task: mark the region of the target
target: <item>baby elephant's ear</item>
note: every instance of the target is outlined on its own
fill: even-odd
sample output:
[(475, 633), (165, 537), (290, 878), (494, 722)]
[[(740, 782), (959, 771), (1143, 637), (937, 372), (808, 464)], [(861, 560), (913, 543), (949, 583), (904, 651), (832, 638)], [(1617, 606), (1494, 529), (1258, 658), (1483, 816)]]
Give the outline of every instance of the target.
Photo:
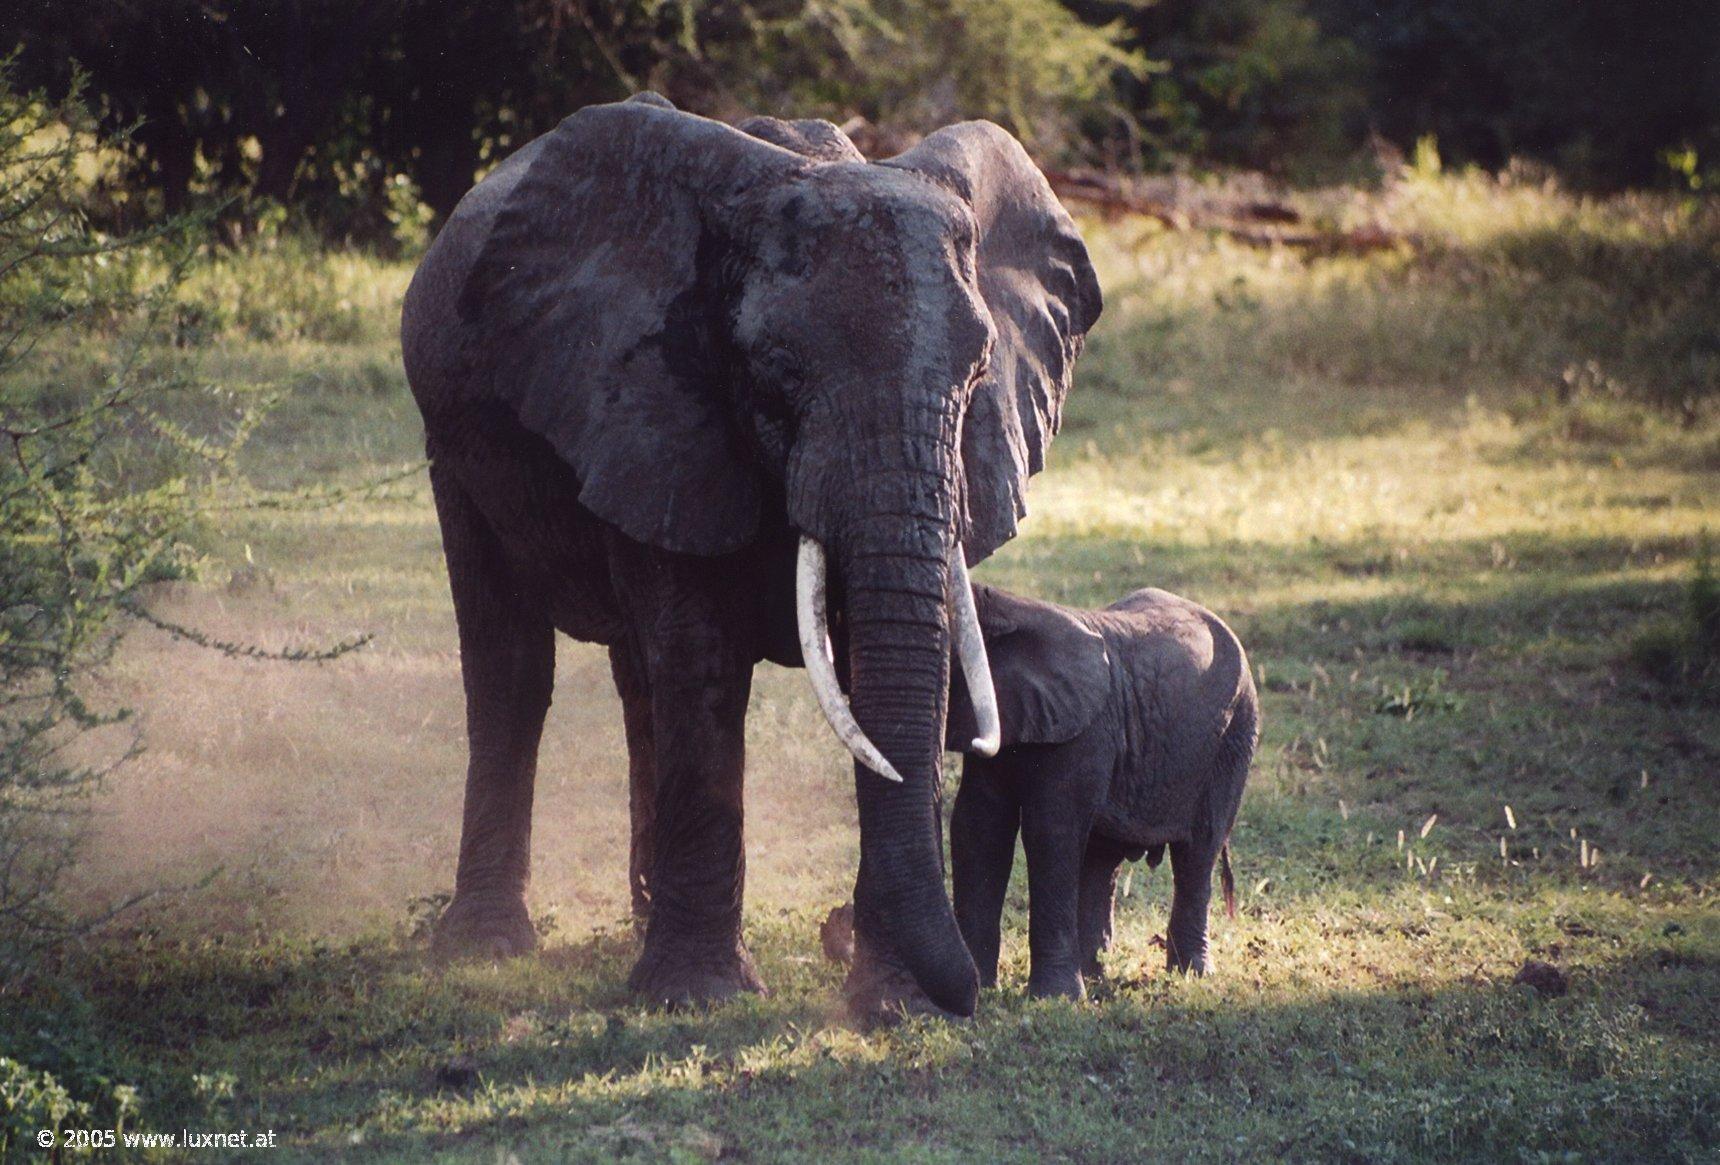
[[(975, 586), (975, 597), (999, 703), (1003, 745), (1065, 742), (1080, 734), (1093, 720), (1111, 697), (1111, 673), (1105, 641), (1066, 611), (1051, 604), (1014, 596), (985, 586)], [(972, 740), (973, 712), (958, 674), (950, 704), (948, 733), (951, 740)]]

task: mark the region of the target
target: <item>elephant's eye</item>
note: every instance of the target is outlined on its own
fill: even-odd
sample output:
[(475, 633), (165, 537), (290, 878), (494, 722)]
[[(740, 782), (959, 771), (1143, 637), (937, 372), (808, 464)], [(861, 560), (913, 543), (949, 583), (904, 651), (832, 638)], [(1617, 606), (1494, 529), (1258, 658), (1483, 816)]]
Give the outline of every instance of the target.
[(751, 433), (767, 463), (780, 467), (784, 464), (788, 450), (794, 439), (798, 424), (796, 413), (789, 399), (778, 384), (762, 382), (754, 379), (749, 396), (748, 408), (751, 418)]
[(763, 382), (760, 387), (770, 390), (785, 398), (792, 398), (797, 394), (803, 379), (801, 363), (786, 345), (770, 344), (755, 352), (753, 361), (756, 380)]
[(980, 383), (986, 379), (991, 370), (995, 341), (988, 337), (979, 357), (974, 364), (965, 388), (964, 407), (971, 403)]
[(794, 393), (798, 392), (798, 377), (795, 373), (796, 363), (784, 347), (755, 339), (740, 349), (738, 361), (730, 365), (733, 390), (731, 399), (735, 420), (744, 439), (752, 443), (766, 465), (782, 469), (797, 427)]
[(785, 424), (793, 419), (794, 413), (787, 396), (773, 385), (756, 386), (753, 396), (754, 407), (761, 420), (772, 423)]

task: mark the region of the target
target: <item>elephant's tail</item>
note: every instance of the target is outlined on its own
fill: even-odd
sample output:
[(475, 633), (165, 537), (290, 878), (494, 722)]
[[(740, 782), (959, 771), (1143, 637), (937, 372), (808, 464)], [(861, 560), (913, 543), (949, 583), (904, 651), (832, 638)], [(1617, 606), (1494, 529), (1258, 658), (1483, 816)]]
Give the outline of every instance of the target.
[(1228, 917), (1234, 919), (1236, 914), (1235, 897), (1235, 886), (1231, 863), (1228, 841), (1221, 847), (1220, 864), (1221, 886)]

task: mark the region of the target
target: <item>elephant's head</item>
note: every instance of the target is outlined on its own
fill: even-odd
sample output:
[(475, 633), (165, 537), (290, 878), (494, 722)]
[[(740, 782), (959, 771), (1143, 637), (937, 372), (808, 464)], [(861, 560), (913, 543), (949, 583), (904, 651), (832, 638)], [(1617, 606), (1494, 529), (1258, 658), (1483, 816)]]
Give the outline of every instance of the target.
[[(890, 161), (869, 165), (826, 123), (752, 121), (745, 132), (677, 111), (656, 97), (579, 111), (542, 140), (508, 192), (460, 301), (494, 364), (494, 390), (578, 472), (582, 504), (635, 539), (678, 553), (712, 555), (737, 551), (785, 521), (803, 536), (803, 611), (816, 619), (826, 559), (847, 626), (851, 709), (829, 682), (820, 701), (858, 757), (863, 866), (878, 901), (858, 904), (880, 920), (924, 991), (949, 1011), (971, 1011), (976, 979), (944, 895), (935, 797), (943, 740), (953, 600), (967, 597), (964, 562), (980, 561), (1016, 532), (1027, 477), (1041, 467), (1084, 335), (1100, 313), (1100, 292), (1079, 234), (1018, 142), (988, 122), (951, 126)], [(824, 628), (808, 625), (801, 640), (822, 650)], [(823, 651), (807, 653), (816, 675)]]

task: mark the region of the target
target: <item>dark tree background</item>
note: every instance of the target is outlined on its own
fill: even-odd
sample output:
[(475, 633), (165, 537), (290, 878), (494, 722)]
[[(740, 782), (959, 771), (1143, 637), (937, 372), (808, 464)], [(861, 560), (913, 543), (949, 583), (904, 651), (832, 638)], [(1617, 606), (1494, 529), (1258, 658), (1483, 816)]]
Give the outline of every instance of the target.
[(1400, 143), (1432, 133), (1447, 156), (1496, 168), (1517, 155), (1556, 165), (1576, 179), (1608, 185), (1651, 183), (1668, 173), (1662, 155), (1669, 148), (1694, 148), (1710, 168), (1720, 147), (1720, 3), (1698, 0), (1316, 0), (1326, 26), (1347, 31), (1369, 63), (1368, 112), (1381, 134)]
[(408, 174), (437, 213), (445, 214), (471, 184), (485, 140), (507, 139), (510, 125), (528, 136), (568, 110), (623, 94), (628, 87), (603, 58), (599, 38), (625, 44), (640, 33), (624, 24), (648, 6), (605, 5), (604, 19), (568, 19), (573, 8), (553, 3), (444, 3), (439, 0), (283, 0), (144, 0), (92, 6), (37, 0), (16, 14), (0, 38), (22, 44), (19, 81), (55, 91), (69, 83), (74, 63), (88, 71), (95, 100), (112, 126), (140, 122), (134, 136), (146, 181), (174, 211), (199, 189), (302, 204), (314, 215), (360, 231), (377, 227), (362, 212), (380, 204), (381, 187), (391, 173)]
[(136, 123), (134, 179), (149, 193), (126, 212), (138, 218), (178, 210), (199, 196), (238, 196), (227, 213), (238, 220), (280, 204), (332, 237), (386, 239), (401, 183), (443, 217), (488, 162), (580, 106), (656, 86), (684, 107), (722, 117), (750, 111), (866, 118), (909, 133), (961, 115), (993, 116), (1021, 135), (1044, 160), (1151, 169), (1179, 165), (1246, 165), (1293, 178), (1329, 176), (1379, 138), (1404, 149), (1432, 134), (1447, 161), (1497, 167), (1514, 157), (1534, 158), (1584, 185), (1698, 183), (1720, 155), (1720, 5), (1707, 0), (881, 0), (109, 0), (22, 0), (0, 18), (0, 45), (19, 45), (18, 81), (61, 92), (81, 64), (109, 128)]

